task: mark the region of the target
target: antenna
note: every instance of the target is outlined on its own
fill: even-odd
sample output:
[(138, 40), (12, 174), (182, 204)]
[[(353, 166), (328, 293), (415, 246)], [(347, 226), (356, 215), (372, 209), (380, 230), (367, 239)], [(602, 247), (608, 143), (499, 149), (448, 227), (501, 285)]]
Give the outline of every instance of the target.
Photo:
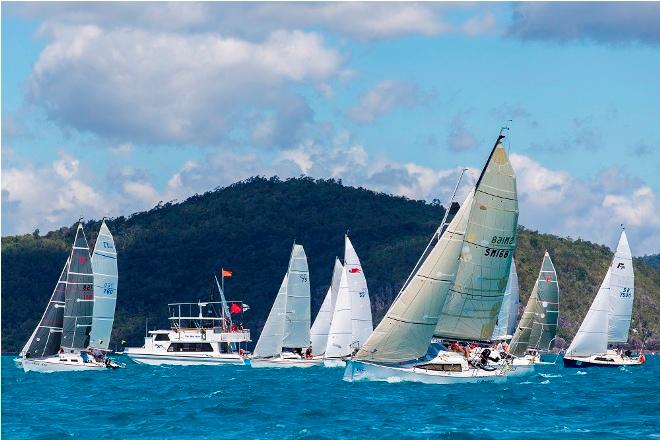
[(84, 216), (81, 216), (78, 221), (79, 224), (82, 220), (83, 220)]

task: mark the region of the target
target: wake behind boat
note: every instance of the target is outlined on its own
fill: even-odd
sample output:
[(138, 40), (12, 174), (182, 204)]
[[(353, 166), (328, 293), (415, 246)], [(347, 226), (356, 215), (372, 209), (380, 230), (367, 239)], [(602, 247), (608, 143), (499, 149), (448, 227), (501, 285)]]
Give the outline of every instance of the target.
[[(88, 371), (120, 368), (124, 366), (106, 357), (106, 353), (114, 318), (114, 305), (117, 293), (117, 258), (113, 237), (103, 220), (94, 250), (94, 256), (100, 255), (106, 261), (102, 263), (90, 256), (88, 244), (82, 225), (79, 220), (71, 254), (65, 264), (47, 307), (39, 323), (21, 352), (19, 362), (25, 371), (51, 372), (56, 371)], [(99, 335), (97, 343), (90, 343), (90, 334)], [(97, 268), (103, 271), (100, 277), (92, 265), (97, 263)]]
[(596, 296), (584, 320), (578, 330), (563, 359), (564, 366), (570, 368), (635, 366), (643, 364), (645, 360), (643, 354), (635, 358), (625, 354), (620, 350), (608, 350), (608, 344), (625, 343), (628, 339), (634, 296), (634, 274), (631, 253), (625, 230), (622, 230), (613, 259)]
[(508, 280), (512, 256), (515, 249), (518, 209), (515, 176), (502, 142), (504, 137), (501, 132), (476, 184), (452, 220), (446, 225), (447, 214), (410, 276), (384, 318), (352, 360), (347, 363), (344, 379), (349, 381), (358, 380), (401, 380), (440, 384), (502, 380), (511, 367), (507, 365), (500, 367), (489, 365), (488, 359), (481, 357), (478, 362), (470, 362), (468, 349), (462, 354), (449, 351), (445, 346), (432, 344), (433, 335), (443, 339), (487, 341), (492, 335)]

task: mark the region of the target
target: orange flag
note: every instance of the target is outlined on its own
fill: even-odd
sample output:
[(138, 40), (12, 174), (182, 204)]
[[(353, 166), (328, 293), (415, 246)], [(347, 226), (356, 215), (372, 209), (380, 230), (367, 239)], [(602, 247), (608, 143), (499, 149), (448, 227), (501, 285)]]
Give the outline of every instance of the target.
[(232, 277), (233, 273), (232, 271), (228, 270), (222, 269), (222, 277)]

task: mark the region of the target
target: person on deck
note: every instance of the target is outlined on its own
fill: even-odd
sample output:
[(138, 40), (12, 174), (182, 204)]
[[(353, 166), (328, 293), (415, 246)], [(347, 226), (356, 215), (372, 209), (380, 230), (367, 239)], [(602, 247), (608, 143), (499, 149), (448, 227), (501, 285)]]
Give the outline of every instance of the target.
[(311, 343), (306, 350), (305, 353), (305, 358), (307, 359), (311, 359), (312, 357), (312, 348)]

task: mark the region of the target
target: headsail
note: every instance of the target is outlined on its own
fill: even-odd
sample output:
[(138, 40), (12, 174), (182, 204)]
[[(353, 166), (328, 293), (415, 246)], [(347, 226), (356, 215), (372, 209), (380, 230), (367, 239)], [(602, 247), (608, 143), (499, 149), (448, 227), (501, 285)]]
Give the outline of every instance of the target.
[(88, 347), (93, 315), (94, 297), (92, 264), (88, 244), (81, 224), (79, 223), (77, 229), (74, 244), (70, 258), (65, 295), (65, 302), (62, 339), (62, 347), (72, 349), (84, 349)]
[(357, 359), (388, 363), (404, 362), (422, 357), (428, 350), (438, 318), (438, 314), (444, 303), (448, 289), (455, 277), (463, 241), (464, 234), (472, 204), (474, 192), (471, 191), (447, 228), (438, 236), (440, 229), (434, 236), (428, 254), (409, 278), (408, 282), (399, 294), (383, 319), (356, 355)]
[(20, 356), (28, 358), (35, 358), (51, 356), (57, 353), (60, 347), (61, 343), (64, 309), (66, 284), (69, 260), (67, 259), (55, 288), (51, 296), (46, 309), (38, 325), (35, 329), (28, 341), (21, 351)]
[(497, 320), (497, 324), (490, 339), (497, 340), (509, 339), (515, 330), (517, 321), (519, 304), (519, 293), (518, 278), (514, 259), (512, 259), (510, 271), (508, 280), (499, 314)]
[(437, 337), (478, 340), (488, 340), (492, 335), (508, 279), (511, 262), (515, 248), (518, 217), (518, 205), (515, 175), (500, 136), (477, 183), (464, 241), (461, 251), (460, 262), (454, 281), (450, 288), (439, 317), (435, 333)]
[(279, 356), (282, 350), (282, 345), (284, 333), (284, 327), (286, 311), (287, 289), (287, 285), (288, 273), (285, 275), (269, 315), (260, 335), (259, 339), (254, 350), (254, 357), (259, 358), (266, 358)]
[(368, 291), (366, 279), (360, 261), (347, 234), (345, 237), (345, 246), (344, 263), (346, 274), (348, 289), (351, 300), (351, 324), (352, 322), (351, 352), (357, 348), (364, 344), (373, 331), (373, 325), (370, 299)]
[(538, 280), (534, 286), (517, 327), (510, 344), (510, 353), (515, 356), (522, 356), (526, 353), (529, 343), (535, 316), (538, 310)]
[(92, 327), (90, 338), (90, 346), (104, 349), (108, 349), (113, 326), (117, 293), (118, 280), (117, 257), (113, 236), (103, 220), (95, 245), (92, 257), (92, 266), (94, 274), (94, 301)]
[(348, 282), (347, 271), (347, 266), (344, 265), (341, 275), (335, 307), (325, 350), (325, 357), (330, 358), (340, 358), (351, 354), (352, 327), (351, 316), (351, 295)]
[(634, 296), (634, 275), (632, 258), (625, 231), (622, 231), (610, 269), (610, 289), (608, 323), (608, 343), (627, 343), (632, 311)]
[(558, 321), (559, 307), (559, 289), (557, 275), (553, 264), (547, 251), (546, 251), (535, 287), (537, 290), (537, 307), (531, 333), (529, 339), (529, 346), (541, 351), (551, 351), (554, 347)]
[(308, 347), (310, 340), (310, 323), (311, 319), (310, 304), (310, 292), (309, 273), (307, 261), (303, 246), (294, 244), (289, 264), (287, 282), (286, 316), (284, 334), (283, 347), (290, 348), (301, 348)]
[(336, 302), (340, 279), (342, 274), (343, 266), (337, 257), (336, 258), (331, 282), (323, 302), (310, 331), (310, 337), (313, 351), (313, 355), (321, 355), (325, 352), (325, 348), (327, 344), (328, 336)]
[(611, 267), (610, 267), (590, 308), (576, 335), (566, 351), (566, 355), (573, 356), (590, 356), (596, 354), (603, 354), (607, 352), (608, 334), (608, 321), (610, 289)]

